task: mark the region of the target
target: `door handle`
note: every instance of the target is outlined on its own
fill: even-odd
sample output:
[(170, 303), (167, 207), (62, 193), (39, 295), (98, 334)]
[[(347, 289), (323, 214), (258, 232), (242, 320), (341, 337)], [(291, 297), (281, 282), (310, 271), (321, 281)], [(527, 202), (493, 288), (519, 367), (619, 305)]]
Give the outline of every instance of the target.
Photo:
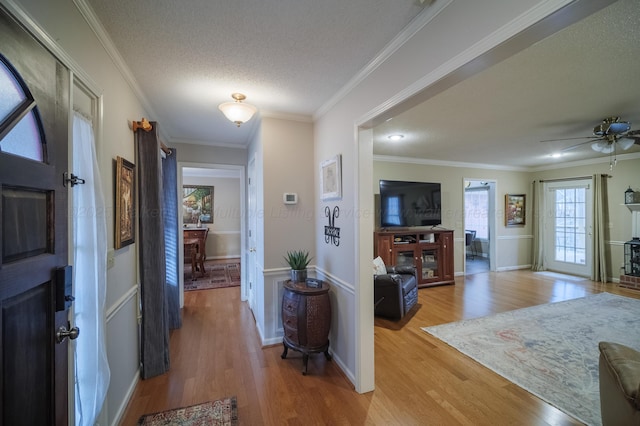
[(78, 338), (80, 331), (78, 327), (74, 327), (69, 330), (64, 326), (60, 326), (57, 331), (56, 333), (56, 337), (57, 343), (63, 343), (67, 336), (70, 340), (74, 340)]
[(256, 249), (254, 248), (250, 248), (249, 251), (252, 252), (256, 252)]

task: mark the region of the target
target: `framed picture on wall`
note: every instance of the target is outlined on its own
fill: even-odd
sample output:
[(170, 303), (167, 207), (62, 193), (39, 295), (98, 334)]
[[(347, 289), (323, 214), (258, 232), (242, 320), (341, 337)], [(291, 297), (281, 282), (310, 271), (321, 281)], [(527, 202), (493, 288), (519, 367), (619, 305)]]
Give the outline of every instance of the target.
[(213, 224), (214, 190), (214, 186), (187, 185), (183, 185), (182, 197), (183, 219), (183, 224), (197, 224), (199, 220), (202, 224)]
[(514, 226), (525, 226), (525, 194), (505, 194), (505, 226), (509, 227)]
[(341, 186), (341, 155), (336, 155), (330, 159), (323, 161), (320, 166), (321, 172), (320, 180), (321, 184), (321, 200), (323, 201), (337, 199), (342, 199)]
[(135, 165), (123, 158), (118, 156), (116, 160), (116, 176), (115, 225), (115, 233), (114, 246), (116, 250), (135, 242)]

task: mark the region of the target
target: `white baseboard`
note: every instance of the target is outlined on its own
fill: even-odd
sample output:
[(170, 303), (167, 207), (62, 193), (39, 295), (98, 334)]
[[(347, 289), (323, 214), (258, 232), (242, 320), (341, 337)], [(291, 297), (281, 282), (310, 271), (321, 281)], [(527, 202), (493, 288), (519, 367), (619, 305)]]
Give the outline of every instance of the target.
[(531, 269), (532, 264), (527, 264), (529, 265), (517, 265), (505, 267), (499, 267), (495, 270), (498, 272), (502, 272), (516, 270), (527, 269)]

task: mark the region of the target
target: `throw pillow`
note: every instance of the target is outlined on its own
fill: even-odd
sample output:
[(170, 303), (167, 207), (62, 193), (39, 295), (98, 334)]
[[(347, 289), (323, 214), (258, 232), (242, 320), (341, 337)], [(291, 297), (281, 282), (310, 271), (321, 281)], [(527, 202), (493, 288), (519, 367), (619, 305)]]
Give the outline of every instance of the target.
[(386, 267), (384, 263), (384, 262), (380, 256), (379, 256), (373, 260), (373, 274), (376, 275), (383, 275), (387, 273)]

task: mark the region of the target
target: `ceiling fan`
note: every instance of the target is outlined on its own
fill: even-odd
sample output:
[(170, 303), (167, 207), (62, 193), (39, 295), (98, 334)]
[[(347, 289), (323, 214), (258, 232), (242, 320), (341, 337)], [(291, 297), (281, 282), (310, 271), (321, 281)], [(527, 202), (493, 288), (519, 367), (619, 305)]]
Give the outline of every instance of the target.
[(640, 145), (640, 129), (636, 130), (631, 130), (631, 123), (626, 121), (620, 121), (620, 117), (613, 116), (604, 119), (601, 124), (595, 126), (593, 130), (593, 136), (545, 140), (540, 142), (548, 142), (565, 140), (584, 139), (589, 139), (589, 140), (572, 145), (561, 150), (563, 152), (575, 149), (587, 144), (591, 144), (591, 148), (595, 151), (607, 154), (615, 153), (618, 148), (624, 151), (630, 148), (635, 144)]

